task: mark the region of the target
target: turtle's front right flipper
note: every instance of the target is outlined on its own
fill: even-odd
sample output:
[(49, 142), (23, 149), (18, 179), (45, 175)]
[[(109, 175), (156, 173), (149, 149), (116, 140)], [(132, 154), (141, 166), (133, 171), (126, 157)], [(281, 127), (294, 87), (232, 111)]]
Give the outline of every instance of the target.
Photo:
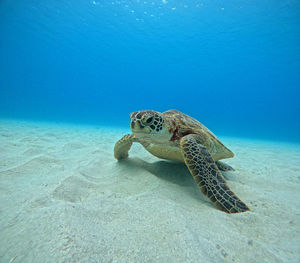
[(128, 134), (124, 136), (118, 141), (117, 142), (114, 147), (114, 157), (118, 160), (124, 159), (128, 157), (128, 153), (132, 145), (132, 143), (136, 141), (135, 136), (131, 134)]
[(195, 180), (198, 185), (204, 194), (220, 209), (228, 213), (238, 213), (248, 211), (249, 209), (246, 204), (242, 201), (230, 190), (225, 181), (215, 162), (210, 154), (207, 150), (205, 146), (201, 145), (197, 140), (197, 135), (191, 134), (182, 138), (180, 142), (180, 146), (183, 154), (184, 160), (188, 168)]

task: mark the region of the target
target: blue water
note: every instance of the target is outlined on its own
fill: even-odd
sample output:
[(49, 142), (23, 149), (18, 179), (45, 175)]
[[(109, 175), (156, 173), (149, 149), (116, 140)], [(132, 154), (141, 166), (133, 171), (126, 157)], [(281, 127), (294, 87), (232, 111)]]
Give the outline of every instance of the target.
[(296, 0), (230, 0), (226, 1), (204, 0), (187, 1), (131, 0), (118, 1), (92, 0), (17, 0), (0, 0), (0, 118), (10, 118), (120, 126), (129, 127), (129, 112), (145, 109), (161, 111), (174, 108), (182, 111), (196, 118), (217, 134), (263, 138), (275, 140), (300, 140), (300, 1)]

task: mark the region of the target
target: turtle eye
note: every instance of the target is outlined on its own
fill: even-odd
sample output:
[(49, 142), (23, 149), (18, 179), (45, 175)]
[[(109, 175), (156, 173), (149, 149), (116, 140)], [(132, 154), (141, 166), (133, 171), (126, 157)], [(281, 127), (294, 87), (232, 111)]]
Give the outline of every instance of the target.
[(149, 124), (153, 121), (153, 117), (151, 117), (147, 119), (146, 122), (148, 124)]

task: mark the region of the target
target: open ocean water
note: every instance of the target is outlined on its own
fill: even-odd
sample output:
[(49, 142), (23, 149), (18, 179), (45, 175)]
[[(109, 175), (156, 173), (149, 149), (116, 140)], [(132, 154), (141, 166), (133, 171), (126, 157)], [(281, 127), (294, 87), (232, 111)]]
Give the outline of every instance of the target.
[(265, 139), (300, 141), (300, 2), (296, 0), (225, 1), (205, 0), (180, 1), (170, 0), (110, 0), (50, 0), (46, 1), (32, 0), (1, 0), (0, 7), (0, 118), (52, 121), (129, 127), (129, 112), (144, 109), (162, 110), (177, 109), (196, 118), (218, 135), (253, 137)]
[[(294, 0), (96, 0), (0, 0), (0, 263), (176, 263), (253, 263), (300, 263), (300, 255), (300, 0)], [(128, 160), (117, 162), (113, 155), (115, 143), (130, 130), (129, 113), (141, 110), (154, 110), (162, 112), (170, 109), (177, 109), (197, 119), (219, 137), (236, 156), (225, 161), (236, 170), (222, 173), (229, 187), (251, 210), (243, 213), (228, 214), (219, 210), (202, 194), (185, 164), (163, 161), (150, 154), (139, 144), (134, 143)], [(211, 165), (202, 181), (210, 187), (223, 179), (219, 171), (212, 172)], [(187, 164), (195, 172), (200, 167)], [(209, 186), (209, 175), (215, 178)], [(199, 181), (203, 174), (199, 174), (194, 178)]]

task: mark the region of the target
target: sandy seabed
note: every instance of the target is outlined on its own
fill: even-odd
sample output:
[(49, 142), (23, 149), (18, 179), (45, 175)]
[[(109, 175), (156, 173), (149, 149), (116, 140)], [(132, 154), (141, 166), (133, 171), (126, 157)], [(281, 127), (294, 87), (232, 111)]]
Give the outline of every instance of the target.
[(143, 262), (187, 262), (192, 263), (205, 262), (300, 262), (300, 145), (230, 138), (220, 138), (235, 154), (235, 158), (225, 161), (237, 170), (231, 172), (223, 173), (231, 189), (251, 208), (250, 212), (229, 215), (218, 210), (209, 202), (202, 195), (185, 165), (161, 160), (151, 155), (138, 144), (134, 145), (130, 152), (130, 158), (122, 162), (117, 162), (113, 156), (114, 143), (123, 135), (130, 131), (106, 128), (70, 126), (1, 120), (0, 127), (0, 263), (17, 262), (100, 262), (104, 263)]

